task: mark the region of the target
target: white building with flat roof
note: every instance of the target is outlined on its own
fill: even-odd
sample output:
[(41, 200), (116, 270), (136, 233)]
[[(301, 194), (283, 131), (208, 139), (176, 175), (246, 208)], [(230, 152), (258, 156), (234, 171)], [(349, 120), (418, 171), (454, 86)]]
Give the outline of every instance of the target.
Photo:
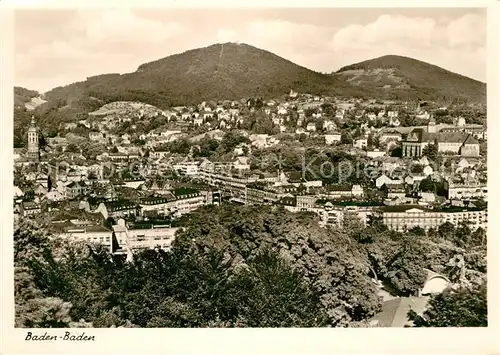
[(420, 227), (427, 231), (430, 228), (437, 228), (442, 224), (449, 222), (456, 226), (463, 222), (467, 223), (471, 229), (475, 229), (480, 228), (487, 229), (488, 214), (487, 209), (479, 210), (456, 208), (445, 210), (436, 210), (428, 209), (418, 205), (398, 205), (394, 206), (386, 206), (379, 209), (383, 218), (383, 222), (390, 230), (402, 231), (411, 229), (415, 227)]

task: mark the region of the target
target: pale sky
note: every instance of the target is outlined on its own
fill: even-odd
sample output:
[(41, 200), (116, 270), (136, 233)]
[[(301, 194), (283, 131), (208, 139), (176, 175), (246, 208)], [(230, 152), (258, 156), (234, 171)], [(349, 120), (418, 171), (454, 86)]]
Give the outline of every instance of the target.
[(145, 10), (109, 9), (64, 10), (60, 9), (16, 10), (15, 21), (15, 85), (44, 92), (97, 74), (134, 72), (140, 64), (192, 49), (217, 43), (234, 42), (246, 43), (272, 52), (307, 68), (323, 72), (337, 71), (342, 66), (388, 54), (406, 55), (482, 81), (486, 81), (486, 13), (484, 9), (464, 8), (431, 8), (405, 9), (385, 8), (369, 9), (365, 8), (289, 9), (242, 9), (222, 10), (213, 9), (167, 9)]

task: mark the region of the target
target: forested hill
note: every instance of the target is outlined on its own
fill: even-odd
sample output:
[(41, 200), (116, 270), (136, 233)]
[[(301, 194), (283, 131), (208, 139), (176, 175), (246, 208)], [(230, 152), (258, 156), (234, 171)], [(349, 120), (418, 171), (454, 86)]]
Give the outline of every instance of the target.
[(445, 102), (462, 101), (481, 103), (486, 103), (486, 84), (481, 82), (428, 63), (407, 57), (394, 55), (389, 55), (346, 66), (337, 71), (335, 75), (344, 77), (346, 81), (353, 85), (373, 90), (377, 89), (389, 96), (409, 97), (435, 101), (440, 100)]
[(54, 89), (46, 93), (47, 97), (53, 100), (63, 99), (72, 102), (87, 97), (94, 97), (107, 102), (124, 100), (145, 102), (160, 107), (175, 105), (193, 104), (210, 100), (236, 99), (259, 96), (266, 98), (273, 98), (287, 93), (291, 90), (321, 94), (332, 93), (349, 95), (362, 94), (364, 90), (352, 86), (344, 81), (325, 74), (318, 73), (295, 64), (270, 52), (245, 44), (226, 43), (212, 45), (208, 47), (195, 49), (140, 65), (136, 72), (121, 75), (117, 74), (103, 75), (89, 78), (85, 81)]
[(429, 100), (439, 100), (485, 102), (486, 84), (421, 61), (406, 57), (390, 55), (346, 66), (333, 75), (322, 74), (293, 63), (268, 51), (244, 44), (224, 43), (191, 50), (140, 65), (135, 72), (124, 74), (105, 74), (91, 77), (84, 81), (56, 88), (45, 94), (50, 101), (61, 101), (74, 107), (92, 105), (97, 100), (102, 104), (114, 101), (139, 101), (163, 108), (170, 105), (179, 105), (192, 104), (210, 100), (239, 99), (246, 97), (274, 98), (287, 93), (291, 90), (314, 94), (326, 94), (344, 97), (379, 98), (419, 98)]
[[(286, 94), (292, 89), (296, 92), (327, 95), (348, 98), (413, 100), (417, 99), (443, 102), (444, 107), (451, 103), (486, 103), (486, 84), (451, 72), (427, 63), (400, 56), (387, 56), (347, 66), (332, 74), (322, 74), (295, 64), (270, 52), (246, 44), (224, 43), (191, 50), (140, 65), (135, 72), (124, 74), (111, 73), (90, 77), (86, 80), (55, 88), (44, 94), (43, 99), (49, 101), (36, 107), (34, 114), (48, 130), (56, 130), (61, 122), (72, 122), (87, 118), (87, 114), (110, 102), (121, 101), (138, 101), (164, 109), (179, 105), (198, 104), (203, 101), (236, 100), (253, 97), (276, 98)], [(39, 93), (16, 87), (15, 96), (19, 112), (15, 112), (16, 127), (25, 127), (25, 116), (21, 110), (22, 103)], [(16, 129), (17, 135), (22, 135), (22, 129)]]
[(18, 86), (14, 87), (14, 107), (22, 107), (33, 98), (39, 96), (39, 94), (37, 91), (28, 89), (21, 87), (16, 87)]

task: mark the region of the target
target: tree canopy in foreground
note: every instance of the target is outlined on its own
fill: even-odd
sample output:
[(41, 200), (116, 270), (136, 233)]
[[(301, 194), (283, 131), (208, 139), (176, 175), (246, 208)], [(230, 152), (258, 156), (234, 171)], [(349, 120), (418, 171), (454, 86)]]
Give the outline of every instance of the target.
[[(380, 310), (381, 302), (373, 278), (378, 279), (402, 296), (414, 294), (424, 285), (426, 268), (442, 273), (454, 282), (466, 284), (481, 283), (486, 274), (484, 231), (478, 231), (465, 238), (468, 231), (461, 227), (448, 226), (425, 233), (399, 233), (390, 231), (376, 218), (372, 218), (366, 227), (354, 216), (347, 215), (344, 228), (321, 228), (314, 214), (292, 213), (280, 208), (224, 205), (202, 208), (185, 217), (171, 250), (145, 250), (135, 254), (132, 262), (126, 262), (124, 257), (113, 255), (100, 246), (49, 238), (35, 222), (23, 219), (14, 233), (16, 325), (20, 327), (268, 327), (352, 327), (367, 326), (370, 319)], [(420, 326), (438, 326), (442, 324), (453, 324), (459, 326), (484, 324), (486, 315), (486, 298), (474, 301), (468, 290), (461, 293), (438, 296), (431, 301), (429, 313), (414, 323)], [(451, 312), (460, 308), (461, 317)]]

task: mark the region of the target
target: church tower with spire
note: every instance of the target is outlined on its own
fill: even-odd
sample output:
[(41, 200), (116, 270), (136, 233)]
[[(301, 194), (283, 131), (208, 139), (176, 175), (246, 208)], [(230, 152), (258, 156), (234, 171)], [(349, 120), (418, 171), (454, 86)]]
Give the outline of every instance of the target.
[(31, 160), (38, 161), (40, 156), (39, 147), (39, 134), (34, 117), (35, 116), (32, 116), (31, 123), (27, 133), (28, 139), (28, 156)]

